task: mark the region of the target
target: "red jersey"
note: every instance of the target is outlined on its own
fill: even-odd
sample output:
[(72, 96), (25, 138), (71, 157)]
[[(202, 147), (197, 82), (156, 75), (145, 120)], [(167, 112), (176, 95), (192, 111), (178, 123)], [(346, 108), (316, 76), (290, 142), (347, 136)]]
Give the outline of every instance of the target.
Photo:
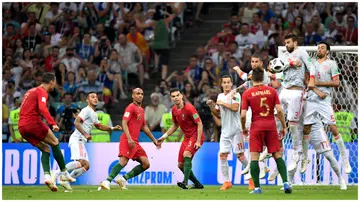
[[(186, 139), (193, 137), (197, 137), (197, 123), (201, 120), (197, 111), (193, 105), (185, 101), (183, 109), (178, 109), (175, 104), (172, 108), (172, 119), (174, 124), (177, 123), (183, 132)], [(204, 138), (204, 134), (202, 134), (202, 138)]]
[(255, 86), (250, 88), (243, 93), (242, 100), (242, 110), (248, 110), (249, 105), (252, 111), (252, 117), (251, 130), (259, 131), (263, 131), (276, 130), (276, 125), (274, 115), (274, 108), (276, 104), (280, 104), (279, 98), (275, 89), (267, 86)]
[[(126, 107), (125, 112), (123, 118), (123, 120), (127, 120), (128, 121), (127, 125), (128, 125), (130, 135), (133, 141), (138, 142), (138, 138), (140, 134), (140, 131), (145, 124), (146, 124), (144, 114), (144, 109), (140, 106), (138, 106), (133, 103), (132, 103)], [(127, 140), (125, 133), (123, 133), (124, 138)]]
[(50, 114), (47, 107), (48, 94), (45, 89), (39, 86), (40, 87), (33, 88), (27, 91), (22, 102), (20, 110), (19, 127), (36, 123), (40, 121), (42, 121), (41, 116), (43, 116), (46, 120), (49, 125), (56, 125), (56, 123), (53, 118)]

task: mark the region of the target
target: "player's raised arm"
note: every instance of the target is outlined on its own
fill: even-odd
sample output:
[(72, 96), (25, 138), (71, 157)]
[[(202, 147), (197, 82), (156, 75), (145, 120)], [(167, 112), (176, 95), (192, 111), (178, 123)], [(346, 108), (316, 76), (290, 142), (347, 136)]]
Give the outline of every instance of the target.
[(46, 120), (48, 124), (52, 126), (56, 125), (56, 123), (55, 121), (48, 110), (47, 105), (47, 100), (48, 96), (46, 92), (38, 90), (37, 92), (38, 94), (38, 103), (39, 109), (42, 115)]
[(222, 106), (229, 109), (234, 112), (238, 112), (239, 111), (240, 101), (240, 94), (237, 93), (233, 99), (232, 102), (233, 100), (232, 104), (230, 104), (226, 103), (221, 100), (219, 100), (217, 101), (217, 105)]
[(220, 118), (220, 111), (218, 107), (216, 105), (213, 100), (209, 99), (206, 103), (209, 107), (213, 115), (219, 118)]
[(74, 122), (74, 125), (77, 130), (88, 140), (91, 140), (91, 136), (87, 133), (86, 133), (82, 127), (82, 123), (81, 125), (82, 121), (83, 123), (84, 117), (81, 117), (81, 115), (83, 116), (87, 114), (82, 113), (84, 114), (80, 113), (79, 116), (77, 116)]
[(111, 127), (104, 125), (100, 123), (96, 123), (98, 124), (94, 124), (95, 127), (100, 130), (105, 131), (121, 130), (122, 130), (122, 127), (119, 125), (114, 126), (116, 127)]
[(249, 78), (248, 74), (242, 71), (239, 66), (237, 66), (233, 67), (233, 70), (236, 71), (236, 72), (241, 79), (245, 81), (247, 81)]

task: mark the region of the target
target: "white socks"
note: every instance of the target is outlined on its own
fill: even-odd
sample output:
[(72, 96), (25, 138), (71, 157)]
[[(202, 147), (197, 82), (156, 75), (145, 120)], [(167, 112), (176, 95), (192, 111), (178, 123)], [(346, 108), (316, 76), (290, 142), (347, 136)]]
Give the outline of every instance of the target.
[(310, 134), (307, 134), (303, 136), (302, 146), (303, 154), (303, 158), (305, 161), (308, 157), (308, 149), (310, 141)]
[(346, 148), (343, 140), (341, 134), (337, 134), (339, 135), (334, 139), (336, 139), (335, 141), (337, 145), (341, 155), (343, 163), (344, 162), (348, 162), (348, 158), (346, 156)]
[(340, 180), (341, 177), (342, 179), (341, 173), (340, 175), (340, 170), (338, 166), (337, 162), (334, 156), (332, 151), (326, 151), (324, 154), (324, 155), (328, 161), (329, 161), (332, 168)]
[(72, 171), (70, 175), (71, 177), (76, 178), (80, 176), (86, 172), (87, 170), (83, 167), (79, 168), (78, 168)]
[(291, 136), (293, 144), (294, 151), (298, 151), (296, 152), (300, 155), (302, 152), (302, 139), (303, 135), (302, 131), (301, 134), (299, 129), (300, 127), (298, 123), (295, 124), (289, 124), (289, 128), (291, 133)]
[(244, 156), (246, 155), (244, 155), (240, 157), (239, 160), (242, 164), (244, 168), (245, 168), (248, 164), (249, 163), (246, 157)]
[(80, 163), (81, 162), (75, 161), (71, 161), (73, 162), (70, 162), (67, 164), (66, 165), (67, 170), (70, 172), (75, 169), (77, 168), (81, 168), (82, 167)]
[(228, 167), (228, 162), (227, 158), (226, 160), (221, 159), (220, 161), (221, 163), (221, 171), (223, 175), (224, 179), (224, 182), (229, 181), (230, 181), (229, 176), (229, 171), (228, 173), (229, 165)]

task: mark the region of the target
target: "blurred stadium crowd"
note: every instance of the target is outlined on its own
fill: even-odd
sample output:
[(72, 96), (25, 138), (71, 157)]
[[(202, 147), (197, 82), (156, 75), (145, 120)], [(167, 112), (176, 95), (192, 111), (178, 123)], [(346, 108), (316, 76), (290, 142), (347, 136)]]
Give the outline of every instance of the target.
[[(40, 84), (43, 72), (52, 72), (56, 74), (58, 86), (55, 91), (50, 93), (49, 109), (61, 128), (60, 141), (67, 141), (69, 135), (74, 130), (73, 121), (80, 109), (86, 106), (85, 96), (88, 91), (96, 91), (101, 101), (98, 107), (99, 120), (111, 126), (111, 113), (107, 111), (107, 106), (116, 104), (123, 101), (130, 102), (131, 89), (136, 85), (146, 89), (146, 81), (154, 74), (161, 74), (161, 79), (151, 96), (149, 105), (145, 107), (145, 117), (151, 131), (165, 131), (171, 124), (171, 115), (169, 111), (172, 105), (169, 95), (169, 88), (178, 87), (183, 91), (186, 99), (196, 107), (203, 121), (207, 141), (219, 141), (219, 129), (214, 122), (214, 118), (205, 103), (209, 99), (216, 99), (219, 90), (219, 78), (226, 73), (232, 75), (234, 86), (240, 86), (243, 82), (231, 68), (237, 65), (247, 74), (251, 69), (250, 58), (255, 51), (261, 53), (265, 66), (270, 58), (277, 57), (278, 46), (284, 45), (282, 38), (288, 31), (298, 35), (300, 45), (311, 46), (321, 41), (326, 41), (332, 45), (358, 45), (358, 3), (233, 3), (229, 11), (229, 21), (225, 23), (216, 35), (209, 39), (204, 39), (204, 45), (197, 48), (193, 54), (189, 54), (189, 61), (184, 67), (173, 72), (167, 72), (170, 58), (169, 50), (176, 48), (176, 42), (183, 32), (192, 32), (188, 28), (205, 21), (199, 17), (208, 13), (210, 3), (84, 3), (63, 2), (59, 3), (3, 3), (3, 36), (2, 101), (3, 142), (22, 142), (17, 130), (17, 122), (21, 98), (27, 90)], [(357, 80), (357, 61), (346, 70), (349, 78)], [(101, 134), (100, 142), (110, 141), (109, 134)], [(181, 141), (181, 131), (178, 132), (171, 141)], [(352, 129), (357, 131), (357, 121), (352, 121)], [(357, 116), (357, 107), (350, 112)], [(358, 88), (356, 82), (352, 82), (353, 88)], [(357, 101), (358, 96), (354, 95), (353, 99)]]

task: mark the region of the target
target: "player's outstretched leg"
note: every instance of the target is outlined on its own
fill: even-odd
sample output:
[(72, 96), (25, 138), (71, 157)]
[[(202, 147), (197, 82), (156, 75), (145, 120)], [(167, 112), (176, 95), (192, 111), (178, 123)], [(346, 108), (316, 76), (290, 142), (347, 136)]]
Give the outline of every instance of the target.
[(301, 163), (300, 173), (305, 173), (307, 168), (307, 166), (310, 161), (308, 159), (308, 149), (310, 142), (310, 134), (312, 126), (313, 125), (304, 125), (303, 134), (303, 136), (304, 134), (302, 143), (303, 157)]
[(340, 186), (341, 191), (342, 190), (347, 190), (347, 188), (345, 180), (341, 174), (336, 160), (334, 156), (332, 151), (326, 151), (325, 153), (324, 151), (324, 156), (326, 157), (330, 164), (332, 168), (338, 177)]
[(334, 138), (340, 152), (340, 154), (342, 158), (343, 167), (345, 172), (346, 173), (348, 174), (352, 172), (352, 169), (350, 165), (349, 160), (346, 156), (346, 148), (344, 142), (340, 133), (339, 133), (337, 128), (336, 125), (329, 125), (329, 126)]
[(38, 148), (39, 148), (42, 153), (41, 158), (41, 163), (44, 171), (45, 177), (44, 185), (45, 183), (49, 188), (50, 190), (54, 192), (58, 190), (55, 183), (52, 180), (50, 173), (50, 151), (48, 146), (42, 142), (41, 142), (35, 146)]
[(119, 159), (119, 162), (115, 165), (114, 166), (111, 171), (107, 179), (102, 182), (101, 182), (100, 186), (105, 189), (108, 190), (110, 190), (110, 184), (111, 182), (120, 172), (127, 164), (129, 160), (129, 159), (123, 156), (122, 155)]
[(132, 178), (142, 173), (147, 170), (150, 166), (150, 164), (148, 158), (144, 156), (141, 156), (137, 161), (141, 164), (134, 167), (134, 168), (123, 176), (120, 176), (116, 181), (116, 182), (121, 188), (122, 189), (127, 189), (126, 187), (126, 183), (128, 179)]
[(303, 135), (304, 134), (300, 133), (300, 126), (298, 122), (289, 122), (289, 127), (293, 144), (294, 150), (294, 151), (290, 160), (290, 162), (288, 166), (289, 171), (290, 171), (294, 170), (297, 166), (301, 156), (302, 152), (302, 139)]
[(292, 189), (289, 184), (287, 178), (287, 171), (286, 167), (285, 162), (282, 158), (280, 152), (279, 152), (272, 153), (277, 165), (277, 168), (280, 174), (283, 181), (284, 187), (285, 194), (286, 193), (292, 193)]
[(70, 175), (67, 170), (65, 165), (65, 161), (59, 145), (58, 139), (55, 136), (49, 128), (47, 135), (43, 141), (44, 142), (51, 146), (54, 158), (58, 164), (60, 169), (62, 173), (61, 174), (62, 180), (65, 181), (75, 182), (76, 180), (72, 177)]

